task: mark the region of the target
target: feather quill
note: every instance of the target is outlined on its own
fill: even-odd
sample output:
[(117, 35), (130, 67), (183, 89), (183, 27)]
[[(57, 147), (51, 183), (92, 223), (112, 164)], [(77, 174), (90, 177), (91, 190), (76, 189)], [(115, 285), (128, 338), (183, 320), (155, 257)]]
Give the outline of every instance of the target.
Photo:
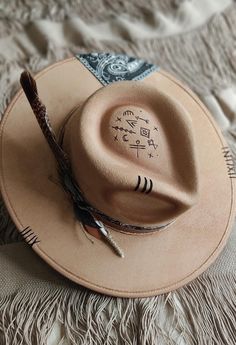
[(42, 131), (55, 156), (60, 167), (63, 171), (68, 170), (70, 166), (68, 157), (66, 153), (65, 153), (57, 142), (56, 136), (52, 128), (47, 112), (46, 107), (40, 99), (38, 93), (36, 82), (28, 70), (21, 73), (20, 81), (21, 85), (27, 98), (34, 113)]
[(78, 220), (84, 224), (88, 224), (98, 230), (106, 241), (120, 257), (124, 257), (123, 251), (117, 245), (110, 234), (105, 228), (101, 221), (97, 221), (92, 212), (91, 207), (85, 200), (79, 187), (73, 177), (70, 166), (69, 159), (67, 155), (58, 143), (56, 136), (51, 126), (46, 107), (40, 99), (38, 93), (36, 82), (29, 71), (23, 71), (20, 78), (20, 82), (25, 94), (34, 113), (41, 129), (57, 161), (59, 168), (59, 174), (63, 188), (70, 196), (73, 202), (75, 214)]

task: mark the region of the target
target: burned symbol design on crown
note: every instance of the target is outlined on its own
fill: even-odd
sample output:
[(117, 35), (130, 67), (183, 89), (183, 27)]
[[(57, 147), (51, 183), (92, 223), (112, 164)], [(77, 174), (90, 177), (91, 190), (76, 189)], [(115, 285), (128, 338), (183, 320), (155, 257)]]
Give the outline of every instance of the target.
[(133, 111), (132, 111), (128, 109), (123, 112), (123, 116), (129, 116), (133, 115), (134, 117), (134, 115)]
[(146, 123), (147, 125), (149, 122), (149, 120), (147, 119), (145, 119), (139, 116), (135, 116), (136, 119), (139, 120), (140, 120)]
[(145, 137), (150, 138), (150, 130), (146, 128), (142, 127), (140, 127), (140, 135)]
[(157, 160), (158, 155), (159, 138), (160, 134), (159, 127), (155, 120), (153, 120), (147, 112), (138, 108), (132, 107), (128, 107), (115, 113), (112, 118), (110, 123), (112, 131), (113, 141), (117, 145), (121, 145), (125, 146), (130, 153), (137, 159), (147, 159), (149, 162)]
[(131, 144), (128, 146), (132, 149), (136, 149), (136, 153), (138, 159), (139, 157), (139, 151), (142, 150), (146, 149), (146, 146), (141, 144), (140, 145), (140, 140), (136, 140), (136, 143), (135, 144)]

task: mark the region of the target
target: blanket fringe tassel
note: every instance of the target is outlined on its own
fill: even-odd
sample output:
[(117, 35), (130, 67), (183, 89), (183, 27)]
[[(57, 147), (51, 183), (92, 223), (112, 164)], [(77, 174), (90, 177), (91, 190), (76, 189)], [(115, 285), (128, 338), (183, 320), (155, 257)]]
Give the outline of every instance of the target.
[(0, 299), (0, 344), (5, 345), (45, 345), (55, 327), (60, 327), (57, 344), (102, 344), (125, 344), (129, 345), (140, 344), (145, 345), (184, 344), (235, 345), (236, 341), (235, 325), (236, 321), (236, 308), (235, 295), (236, 277), (228, 274), (217, 276), (204, 274), (189, 285), (168, 294), (150, 298), (129, 299), (109, 297), (83, 289), (60, 288), (55, 286), (46, 289), (39, 285), (32, 289), (19, 292), (5, 298)]

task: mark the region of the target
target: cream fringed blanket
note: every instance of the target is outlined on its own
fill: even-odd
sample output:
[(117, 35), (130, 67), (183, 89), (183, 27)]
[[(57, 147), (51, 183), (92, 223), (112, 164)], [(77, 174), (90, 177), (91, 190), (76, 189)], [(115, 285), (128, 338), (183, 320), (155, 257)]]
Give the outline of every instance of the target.
[[(98, 51), (122, 52), (140, 57), (150, 61), (175, 74), (198, 93), (219, 124), (236, 157), (236, 123), (236, 6), (231, 0), (200, 0), (196, 1), (172, 0), (139, 0), (115, 1), (111, 0), (69, 1), (46, 0), (42, 1), (20, 1), (0, 3), (0, 110), (2, 114), (15, 91), (19, 88), (18, 79), (23, 67), (35, 72), (58, 60), (79, 52)], [(107, 297), (84, 289), (71, 283), (52, 270), (36, 256), (26, 244), (22, 243), (3, 205), (0, 210), (0, 285), (0, 345), (39, 344), (93, 344), (160, 345), (165, 344), (236, 345), (236, 226), (224, 251), (215, 264), (200, 277), (187, 286), (171, 293), (158, 297), (143, 299), (127, 299)]]

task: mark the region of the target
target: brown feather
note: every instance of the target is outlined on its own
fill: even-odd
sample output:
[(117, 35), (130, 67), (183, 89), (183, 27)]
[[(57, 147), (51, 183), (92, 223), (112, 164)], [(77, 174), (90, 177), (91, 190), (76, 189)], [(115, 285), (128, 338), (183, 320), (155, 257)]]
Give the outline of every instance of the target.
[(46, 107), (43, 103), (39, 98), (36, 82), (32, 76), (29, 71), (24, 71), (21, 75), (20, 80), (23, 90), (26, 96), (35, 115), (39, 125), (45, 137), (57, 160), (59, 165), (62, 169), (66, 169), (69, 167), (69, 163), (68, 158), (66, 154), (60, 146), (57, 141), (56, 136), (51, 126), (48, 116)]
[(38, 96), (38, 92), (36, 83), (30, 72), (25, 70), (26, 71), (23, 71), (20, 78), (20, 82), (23, 89), (28, 100), (30, 104), (32, 104)]

